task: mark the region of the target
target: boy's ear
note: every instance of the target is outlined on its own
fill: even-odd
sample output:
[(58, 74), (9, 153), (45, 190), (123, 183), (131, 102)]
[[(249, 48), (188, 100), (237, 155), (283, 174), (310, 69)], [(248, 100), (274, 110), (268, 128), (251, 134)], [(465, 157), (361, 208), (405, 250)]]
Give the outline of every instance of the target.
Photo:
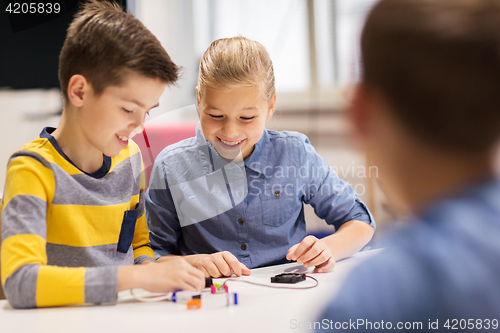
[(370, 95), (367, 88), (363, 83), (359, 83), (354, 87), (349, 103), (349, 111), (354, 130), (356, 135), (360, 136), (362, 140), (366, 140), (369, 136), (370, 132), (370, 121), (372, 114), (371, 109)]
[(269, 108), (268, 113), (266, 119), (266, 121), (270, 120), (272, 116), (274, 113), (276, 106), (277, 95), (275, 92), (272, 98), (270, 103), (269, 104)]
[(84, 100), (84, 95), (88, 88), (89, 88), (89, 84), (85, 77), (81, 75), (77, 74), (71, 77), (68, 84), (68, 99), (74, 106), (79, 107), (83, 106)]

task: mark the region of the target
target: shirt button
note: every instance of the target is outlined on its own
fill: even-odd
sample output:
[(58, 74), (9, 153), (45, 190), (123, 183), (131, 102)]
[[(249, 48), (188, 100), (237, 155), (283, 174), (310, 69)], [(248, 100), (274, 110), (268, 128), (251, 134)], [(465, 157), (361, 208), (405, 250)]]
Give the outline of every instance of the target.
[(247, 249), (247, 245), (245, 244), (241, 244), (241, 248), (242, 250), (246, 250)]
[(244, 220), (240, 218), (238, 221), (239, 224), (242, 225), (244, 224)]
[(281, 194), (281, 192), (279, 191), (275, 191), (274, 193), (275, 197), (279, 197)]

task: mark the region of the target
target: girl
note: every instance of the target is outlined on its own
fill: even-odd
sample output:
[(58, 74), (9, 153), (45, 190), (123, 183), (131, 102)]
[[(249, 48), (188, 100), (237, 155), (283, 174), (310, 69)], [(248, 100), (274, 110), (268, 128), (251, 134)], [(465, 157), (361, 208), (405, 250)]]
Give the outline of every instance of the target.
[[(250, 268), (285, 263), (289, 260), (294, 260), (306, 267), (315, 267), (315, 272), (327, 272), (333, 268), (336, 261), (356, 253), (370, 240), (374, 232), (375, 224), (367, 208), (357, 197), (353, 189), (338, 177), (334, 170), (317, 154), (305, 135), (294, 132), (278, 132), (265, 129), (265, 123), (272, 117), (276, 103), (273, 65), (268, 53), (260, 43), (240, 37), (214, 41), (200, 60), (198, 84), (196, 90), (200, 122), (197, 128), (196, 136), (165, 148), (155, 161), (146, 198), (146, 205), (151, 243), (159, 262), (180, 255), (211, 277), (250, 275)], [(318, 216), (336, 227), (336, 232), (322, 239), (306, 235), (303, 203), (311, 204)]]

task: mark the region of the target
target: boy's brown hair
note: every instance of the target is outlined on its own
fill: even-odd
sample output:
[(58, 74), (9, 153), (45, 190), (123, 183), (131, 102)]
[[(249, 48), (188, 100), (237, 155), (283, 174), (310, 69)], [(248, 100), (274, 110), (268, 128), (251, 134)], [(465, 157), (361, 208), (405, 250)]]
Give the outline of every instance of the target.
[(481, 152), (489, 151), (497, 141), (500, 134), (500, 1), (494, 0), (381, 0), (369, 16), (363, 31), (361, 44), (365, 84), (380, 92), (387, 100), (398, 119), (417, 137), (436, 147), (460, 153)]
[(137, 19), (130, 14), (124, 12), (118, 4), (105, 1), (90, 0), (84, 3), (81, 10), (77, 14), (69, 27), (65, 41), (60, 54), (59, 63), (59, 79), (63, 95), (66, 102), (68, 101), (67, 89), (70, 78), (76, 74), (82, 75), (90, 82), (95, 94), (100, 95), (106, 87), (120, 85), (127, 74), (131, 71), (150, 78), (158, 79), (165, 83), (174, 83), (178, 78), (179, 70), (155, 36)]

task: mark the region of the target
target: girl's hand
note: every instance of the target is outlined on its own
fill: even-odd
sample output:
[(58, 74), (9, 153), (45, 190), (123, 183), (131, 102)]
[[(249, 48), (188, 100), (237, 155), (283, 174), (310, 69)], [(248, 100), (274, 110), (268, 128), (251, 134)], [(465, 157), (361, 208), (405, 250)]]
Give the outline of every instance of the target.
[(302, 242), (291, 247), (287, 252), (286, 260), (293, 260), (305, 267), (315, 267), (314, 272), (327, 272), (333, 269), (336, 262), (330, 249), (323, 241), (313, 236), (307, 236), (302, 241)]
[(239, 262), (237, 258), (234, 255), (227, 251), (223, 251), (207, 255), (200, 260), (196, 262), (194, 266), (200, 269), (205, 272), (205, 277), (212, 277), (216, 278), (223, 277), (230, 277), (233, 273), (237, 276), (246, 275), (250, 275), (251, 271), (243, 264)]

